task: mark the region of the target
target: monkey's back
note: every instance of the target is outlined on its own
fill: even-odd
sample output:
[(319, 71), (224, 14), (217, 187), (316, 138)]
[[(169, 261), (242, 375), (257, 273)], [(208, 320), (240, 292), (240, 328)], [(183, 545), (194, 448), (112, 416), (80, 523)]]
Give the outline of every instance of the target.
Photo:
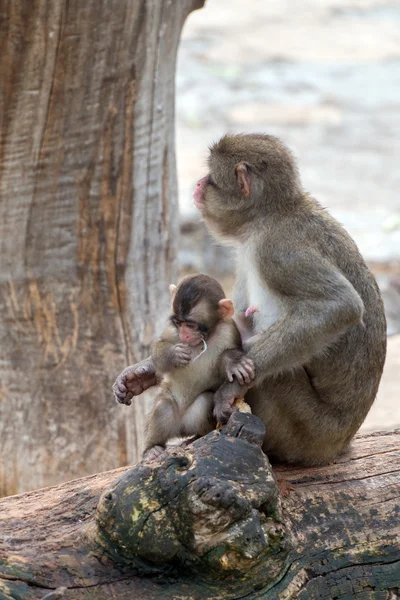
[[(386, 322), (382, 300), (377, 284), (352, 239), (337, 221), (325, 211), (312, 198), (307, 198), (307, 209), (290, 215), (292, 236), (285, 236), (288, 227), (278, 221), (269, 225), (260, 248), (259, 260), (270, 261), (274, 256), (283, 257), (295, 254), (298, 249), (309, 249), (314, 259), (319, 256), (343, 274), (356, 290), (364, 304), (363, 322), (351, 326), (322, 351), (309, 360), (301, 367), (277, 374), (249, 390), (246, 397), (253, 411), (268, 426), (263, 448), (266, 453), (284, 461), (311, 465), (328, 462), (347, 446), (364, 420), (376, 396), (386, 356)], [(314, 264), (310, 263), (309, 271), (311, 278)]]
[(294, 215), (293, 219), (297, 238), (289, 243), (313, 248), (340, 271), (351, 283), (363, 301), (364, 307), (363, 322), (352, 326), (324, 351), (305, 365), (312, 385), (322, 402), (336, 411), (344, 428), (350, 427), (350, 438), (360, 426), (375, 399), (382, 373), (386, 355), (386, 322), (383, 303), (377, 283), (361, 255), (354, 241), (341, 225), (312, 198), (306, 197), (307, 210)]

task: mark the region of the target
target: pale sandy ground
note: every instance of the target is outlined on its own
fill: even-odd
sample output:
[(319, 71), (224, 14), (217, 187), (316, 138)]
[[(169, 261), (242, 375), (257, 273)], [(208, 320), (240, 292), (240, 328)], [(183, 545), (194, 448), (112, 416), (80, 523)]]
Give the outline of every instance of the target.
[(400, 428), (400, 335), (388, 337), (388, 353), (383, 375), (377, 397), (365, 421), (362, 426), (361, 431), (367, 431)]
[[(381, 287), (386, 285), (385, 272), (399, 272), (400, 259), (400, 2), (375, 0), (207, 0), (206, 8), (191, 15), (184, 28), (178, 63), (177, 80), (177, 150), (181, 213), (186, 218), (196, 218), (190, 197), (194, 182), (204, 174), (204, 160), (208, 144), (227, 131), (262, 131), (277, 135), (290, 145), (297, 157), (305, 186), (352, 234), (365, 258), (375, 266)], [(400, 336), (389, 338), (387, 363), (378, 397), (363, 427), (367, 430), (400, 427)]]

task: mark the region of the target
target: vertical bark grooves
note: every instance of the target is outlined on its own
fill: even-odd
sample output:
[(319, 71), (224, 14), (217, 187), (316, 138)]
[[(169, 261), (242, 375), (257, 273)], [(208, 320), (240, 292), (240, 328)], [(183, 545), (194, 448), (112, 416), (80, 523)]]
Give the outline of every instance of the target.
[(0, 292), (0, 341), (3, 352), (0, 363), (0, 495), (19, 492), (118, 466), (123, 462), (137, 460), (149, 398), (128, 408), (115, 405), (111, 390), (112, 382), (125, 365), (144, 356), (166, 317), (170, 276), (176, 276), (177, 210), (174, 147), (174, 69), (181, 28), (188, 12), (203, 5), (200, 1), (120, 0), (22, 0), (17, 3), (5, 0), (0, 7), (0, 42), (2, 52), (0, 70), (0, 187), (2, 198), (0, 209), (0, 245), (1, 267)]

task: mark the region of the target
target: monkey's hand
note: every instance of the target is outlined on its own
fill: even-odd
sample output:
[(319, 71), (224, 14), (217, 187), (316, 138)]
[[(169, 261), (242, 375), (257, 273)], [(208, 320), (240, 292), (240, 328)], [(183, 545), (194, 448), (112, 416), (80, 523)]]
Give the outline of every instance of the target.
[(255, 370), (253, 361), (245, 356), (243, 356), (238, 360), (234, 360), (228, 359), (226, 367), (226, 374), (229, 382), (233, 382), (234, 376), (242, 386), (245, 383), (250, 383), (254, 379), (255, 375)]
[(189, 346), (185, 344), (180, 343), (173, 346), (170, 350), (171, 362), (176, 367), (181, 367), (185, 366), (191, 362), (192, 356), (192, 352)]
[(150, 387), (157, 384), (155, 367), (151, 358), (147, 358), (139, 363), (125, 368), (121, 374), (117, 378), (113, 386), (113, 391), (117, 402), (122, 404), (131, 405), (131, 400), (133, 396), (137, 396)]
[(225, 383), (218, 389), (214, 395), (214, 416), (217, 422), (221, 424), (225, 424), (231, 415), (239, 409), (234, 404), (236, 399), (243, 398), (244, 395), (251, 386), (248, 383), (241, 386), (237, 380), (236, 380), (231, 383)]

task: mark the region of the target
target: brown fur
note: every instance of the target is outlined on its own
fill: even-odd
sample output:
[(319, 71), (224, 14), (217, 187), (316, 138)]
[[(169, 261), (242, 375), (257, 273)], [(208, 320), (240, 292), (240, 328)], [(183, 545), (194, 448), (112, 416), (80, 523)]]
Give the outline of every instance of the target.
[[(238, 264), (234, 295), (236, 313), (241, 315), (251, 303), (260, 308), (249, 322), (255, 337), (249, 355), (256, 368), (255, 386), (247, 392), (246, 400), (266, 425), (265, 452), (284, 461), (316, 464), (329, 461), (346, 447), (364, 420), (376, 396), (386, 354), (386, 325), (382, 301), (378, 287), (352, 239), (336, 220), (303, 190), (295, 162), (289, 150), (276, 137), (264, 135), (237, 135), (224, 138), (211, 148), (209, 158), (210, 176), (204, 192), (203, 218), (219, 240), (238, 249)], [(224, 385), (218, 395), (219, 411), (223, 415), (235, 392), (235, 385)], [(247, 184), (250, 191), (249, 195), (244, 194)]]

